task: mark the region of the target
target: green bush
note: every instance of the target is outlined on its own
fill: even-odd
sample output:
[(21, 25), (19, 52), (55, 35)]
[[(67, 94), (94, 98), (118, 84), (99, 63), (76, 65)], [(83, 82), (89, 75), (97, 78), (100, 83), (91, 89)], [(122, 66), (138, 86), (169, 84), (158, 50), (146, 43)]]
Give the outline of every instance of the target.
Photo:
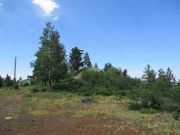
[(95, 87), (94, 89), (94, 93), (98, 95), (100, 95), (109, 96), (113, 94), (112, 90), (113, 92), (113, 90), (109, 88), (110, 89), (103, 87)]
[(137, 103), (130, 103), (129, 105), (129, 109), (132, 110), (140, 110), (142, 108), (141, 104)]
[(41, 92), (45, 92), (49, 90), (48, 89), (47, 87), (44, 87), (40, 89)]
[[(99, 95), (109, 96), (114, 95), (120, 99), (124, 97), (128, 97), (132, 100), (136, 101), (136, 103), (130, 103), (129, 108), (133, 110), (140, 110), (145, 113), (152, 113), (156, 110), (164, 111), (173, 112), (173, 111), (180, 112), (180, 83), (175, 84), (171, 85), (172, 78), (171, 77), (170, 82), (166, 80), (168, 76), (164, 78), (165, 74), (161, 71), (161, 76), (157, 80), (155, 75), (154, 70), (147, 69), (144, 80), (129, 77), (126, 73), (124, 74), (121, 69), (116, 69), (114, 67), (105, 72), (104, 71), (90, 70), (85, 70), (81, 72), (77, 75), (78, 77), (73, 78), (73, 75), (52, 85), (52, 89), (58, 91), (67, 91), (80, 94), (84, 96)], [(37, 92), (40, 90), (36, 88), (32, 91)], [(170, 70), (168, 73), (171, 74)], [(42, 90), (45, 91), (47, 90)]]
[(77, 90), (79, 95), (86, 96), (92, 96), (93, 95), (93, 91), (91, 87), (84, 87), (82, 88), (81, 88)]
[(115, 95), (128, 96), (131, 94), (130, 90), (131, 90), (135, 87), (139, 86), (137, 79), (129, 78), (131, 77), (125, 76), (123, 75), (121, 70), (114, 68), (110, 70), (106, 71), (108, 72), (99, 71), (101, 72), (95, 71), (86, 71), (82, 72), (81, 81), (83, 82), (82, 85), (82, 86), (86, 87), (87, 86), (91, 86), (93, 89), (94, 87), (93, 93), (97, 94), (108, 95)]
[(21, 86), (26, 87), (31, 85), (29, 83), (25, 83)]
[(180, 120), (180, 113), (176, 111), (172, 113), (173, 118), (176, 120)]
[(33, 96), (32, 92), (27, 92), (29, 93), (26, 93), (25, 97), (32, 97)]
[(56, 83), (52, 85), (52, 89), (55, 90), (64, 90), (68, 89), (68, 86), (66, 84), (60, 83)]
[(75, 79), (71, 77), (69, 79), (61, 80), (60, 82), (53, 84), (52, 89), (58, 91), (58, 90), (63, 91), (79, 92), (78, 93), (78, 94), (85, 95), (93, 95), (91, 94), (110, 96), (110, 95), (123, 96), (129, 96), (133, 87), (134, 83), (135, 85), (137, 81), (127, 76), (123, 76), (119, 69), (113, 69), (106, 72), (101, 71), (85, 70), (80, 73), (81, 75), (81, 77), (77, 79)]
[(39, 88), (33, 88), (32, 91), (34, 93), (36, 93), (40, 91)]
[(161, 106), (161, 110), (164, 111), (169, 111), (170, 112), (175, 111), (180, 112), (180, 105), (178, 103), (174, 102), (173, 101), (169, 99), (168, 101), (166, 98), (166, 102), (164, 101)]
[(152, 108), (147, 108), (149, 109), (145, 108), (142, 108), (140, 111), (141, 113), (146, 114), (153, 114), (157, 113), (157, 110), (156, 110)]
[(18, 90), (16, 89), (19, 89), (19, 85), (15, 85), (14, 88), (14, 89)]

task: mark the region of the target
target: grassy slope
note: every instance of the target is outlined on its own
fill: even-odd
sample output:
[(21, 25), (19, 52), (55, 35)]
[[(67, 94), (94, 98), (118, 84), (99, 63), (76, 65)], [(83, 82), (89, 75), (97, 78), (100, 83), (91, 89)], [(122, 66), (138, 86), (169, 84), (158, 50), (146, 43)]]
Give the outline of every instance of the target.
[(34, 116), (44, 116), (49, 115), (51, 116), (62, 117), (66, 116), (71, 117), (87, 117), (89, 116), (94, 117), (115, 118), (123, 121), (134, 127), (147, 127), (151, 129), (155, 129), (158, 132), (163, 132), (163, 134), (167, 134), (171, 133), (175, 131), (178, 134), (180, 134), (180, 122), (174, 120), (170, 114), (166, 113), (144, 114), (141, 113), (137, 111), (132, 111), (128, 110), (128, 100), (122, 99), (124, 100), (117, 100), (112, 96), (108, 97), (102, 96), (94, 96), (94, 103), (90, 105), (85, 105), (80, 102), (83, 97), (76, 95), (68, 93), (52, 92), (45, 93), (41, 92), (34, 94), (33, 94), (29, 92), (23, 99), (22, 106), (28, 113), (33, 115)]

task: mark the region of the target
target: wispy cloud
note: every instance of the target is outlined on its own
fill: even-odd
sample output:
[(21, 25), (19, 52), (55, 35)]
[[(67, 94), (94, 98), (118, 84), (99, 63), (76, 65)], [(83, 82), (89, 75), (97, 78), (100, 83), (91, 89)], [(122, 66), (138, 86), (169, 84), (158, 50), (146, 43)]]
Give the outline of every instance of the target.
[(58, 15), (54, 15), (53, 18), (54, 22), (55, 21), (59, 19)]
[(0, 7), (4, 6), (3, 5), (3, 4), (0, 0)]
[(4, 7), (3, 6), (3, 4), (4, 0), (0, 0), (0, 8)]
[(58, 18), (58, 16), (54, 13), (56, 9), (58, 9), (60, 6), (58, 3), (53, 0), (33, 0), (32, 3), (38, 6), (42, 11), (44, 16), (52, 16), (54, 20), (57, 20)]

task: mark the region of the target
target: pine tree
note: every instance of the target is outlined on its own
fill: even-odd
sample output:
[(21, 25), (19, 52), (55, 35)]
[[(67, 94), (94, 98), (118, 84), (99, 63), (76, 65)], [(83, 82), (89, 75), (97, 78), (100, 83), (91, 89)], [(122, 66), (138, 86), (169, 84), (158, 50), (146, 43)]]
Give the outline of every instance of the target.
[(151, 68), (150, 64), (149, 66), (148, 64), (144, 71), (144, 76), (143, 74), (142, 78), (144, 81), (147, 87), (147, 88), (151, 88), (154, 83), (155, 83), (156, 79), (156, 72), (152, 69)]
[(94, 68), (97, 69), (98, 69), (98, 65), (99, 64), (95, 63)]
[(7, 73), (5, 80), (5, 85), (6, 87), (10, 87), (13, 86), (13, 81), (9, 75)]
[(111, 63), (106, 63), (103, 70), (106, 72), (113, 67)]
[(0, 75), (0, 88), (3, 87), (3, 79)]
[(69, 61), (71, 65), (73, 72), (74, 70), (77, 74), (79, 71), (80, 67), (84, 66), (83, 65), (82, 58), (83, 50), (81, 50), (77, 47), (73, 48), (72, 49), (70, 55), (70, 60)]
[(126, 68), (124, 71), (123, 69), (123, 76), (126, 77), (128, 76), (128, 72)]
[(173, 86), (176, 82), (176, 81), (171, 69), (170, 70), (169, 66), (166, 72), (166, 73), (165, 77), (166, 75), (167, 84), (169, 88)]
[(32, 67), (34, 67), (33, 74), (36, 78), (44, 82), (45, 86), (46, 86), (47, 82), (50, 90), (52, 82), (56, 81), (56, 82), (65, 77), (67, 73), (67, 69), (65, 57), (66, 56), (65, 53), (64, 45), (60, 43), (60, 37), (59, 32), (54, 30), (54, 26), (50, 23), (47, 23), (46, 27), (44, 28), (42, 36), (40, 38), (40, 42), (41, 46), (38, 51), (35, 55), (37, 57), (36, 61), (32, 64)]
[(86, 52), (84, 56), (84, 66), (87, 68), (92, 68), (92, 64), (88, 53)]

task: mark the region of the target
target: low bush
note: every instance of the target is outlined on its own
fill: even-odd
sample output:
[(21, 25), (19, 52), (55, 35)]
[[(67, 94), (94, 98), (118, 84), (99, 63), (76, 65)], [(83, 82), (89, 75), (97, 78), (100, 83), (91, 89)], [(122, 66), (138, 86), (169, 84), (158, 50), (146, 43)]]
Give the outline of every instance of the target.
[(173, 118), (176, 120), (180, 120), (180, 113), (176, 111), (172, 113)]
[(157, 110), (156, 110), (152, 108), (147, 108), (149, 109), (145, 108), (142, 108), (140, 111), (141, 113), (146, 114), (153, 114), (157, 113)]
[[(79, 77), (68, 76), (70, 77), (55, 83), (52, 85), (52, 89), (56, 91), (67, 91), (79, 94), (84, 96), (99, 95), (109, 96), (113, 95), (120, 99), (127, 97), (136, 102), (130, 103), (129, 108), (132, 110), (141, 110), (146, 113), (153, 112), (155, 110), (172, 112), (175, 111), (180, 112), (180, 84), (173, 84), (171, 79), (167, 82), (167, 78), (163, 72), (161, 72), (162, 75), (156, 80), (155, 74), (153, 70), (149, 70), (145, 72), (144, 80), (129, 77), (127, 74), (123, 74), (121, 69), (112, 68), (104, 72), (105, 71), (85, 70), (76, 75)], [(40, 90), (35, 88), (31, 91), (37, 92)], [(170, 70), (168, 73), (171, 74)], [(149, 79), (146, 77), (150, 77)], [(151, 75), (153, 76), (148, 76)], [(45, 91), (47, 90), (42, 90)]]
[(18, 90), (16, 89), (19, 89), (19, 85), (15, 85), (14, 88), (14, 89)]
[(141, 104), (135, 103), (130, 103), (129, 105), (129, 109), (132, 110), (140, 110), (142, 108)]
[(49, 90), (48, 89), (47, 87), (44, 87), (40, 89), (41, 92), (45, 92)]
[(33, 95), (34, 94), (30, 91), (31, 92), (26, 93), (25, 97), (32, 97)]
[(35, 93), (39, 92), (40, 91), (39, 88), (32, 88), (32, 92)]
[(29, 83), (25, 83), (21, 86), (26, 87), (31, 85)]

